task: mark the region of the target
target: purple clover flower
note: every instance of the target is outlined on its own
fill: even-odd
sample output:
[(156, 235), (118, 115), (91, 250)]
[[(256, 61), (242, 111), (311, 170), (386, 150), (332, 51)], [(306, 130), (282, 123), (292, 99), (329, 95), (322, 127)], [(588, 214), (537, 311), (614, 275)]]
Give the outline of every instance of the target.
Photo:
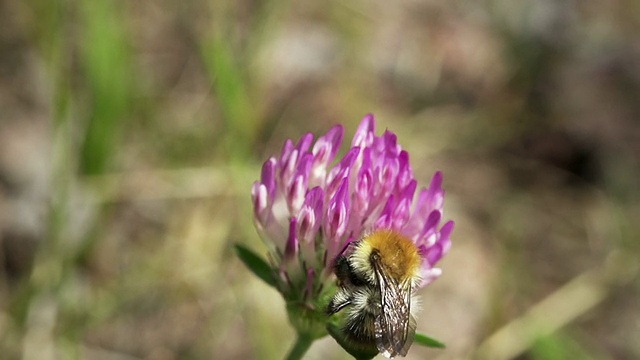
[(307, 133), (296, 144), (287, 139), (279, 156), (270, 158), (264, 163), (260, 180), (255, 182), (252, 189), (255, 226), (270, 248), (271, 260), (277, 285), (288, 301), (301, 301), (313, 308), (314, 299), (319, 298), (331, 278), (334, 260), (349, 242), (357, 240), (373, 229), (384, 228), (396, 230), (412, 240), (418, 248), (422, 257), (421, 275), (422, 281), (419, 287), (423, 287), (437, 278), (442, 271), (434, 266), (449, 251), (451, 244), (450, 236), (455, 224), (450, 220), (442, 225), (444, 197), (441, 172), (436, 172), (428, 188), (422, 188), (416, 193), (418, 186), (409, 162), (409, 154), (401, 148), (394, 133), (387, 130), (380, 136), (375, 135), (375, 120), (373, 115), (367, 115), (361, 122), (345, 155), (334, 164), (344, 133), (344, 128), (339, 124), (313, 142), (313, 134)]

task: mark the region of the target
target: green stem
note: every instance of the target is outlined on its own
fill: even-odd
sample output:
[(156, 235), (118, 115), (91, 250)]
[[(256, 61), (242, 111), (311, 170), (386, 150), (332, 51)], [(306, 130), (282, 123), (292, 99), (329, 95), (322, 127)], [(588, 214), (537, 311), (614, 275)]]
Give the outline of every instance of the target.
[(287, 356), (285, 360), (297, 360), (301, 359), (310, 347), (313, 342), (314, 341), (312, 337), (303, 335), (299, 333), (294, 345)]

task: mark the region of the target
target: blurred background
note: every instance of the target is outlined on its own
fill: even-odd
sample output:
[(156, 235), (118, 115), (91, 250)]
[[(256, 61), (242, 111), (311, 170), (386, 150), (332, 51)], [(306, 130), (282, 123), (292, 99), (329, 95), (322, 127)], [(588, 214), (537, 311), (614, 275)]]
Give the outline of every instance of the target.
[[(249, 273), (233, 254), (232, 245), (239, 242), (264, 253), (265, 249), (252, 226), (250, 188), (259, 175), (261, 163), (289, 138), (297, 139), (305, 132), (323, 133), (336, 123), (344, 123), (348, 140), (366, 112), (376, 114), (379, 134), (389, 127), (409, 152), (417, 179), (426, 186), (434, 171), (443, 170), (447, 193), (445, 217), (456, 221), (452, 250), (442, 263), (444, 275), (424, 291), (418, 329), (448, 344), (445, 351), (413, 347), (409, 359), (640, 359), (640, 335), (640, 3), (634, 0), (340, 1), (241, 1), (7, 0), (0, 2), (0, 355), (4, 359), (281, 359), (294, 341), (279, 294)], [(312, 346), (308, 359), (348, 359), (332, 339), (326, 338)]]

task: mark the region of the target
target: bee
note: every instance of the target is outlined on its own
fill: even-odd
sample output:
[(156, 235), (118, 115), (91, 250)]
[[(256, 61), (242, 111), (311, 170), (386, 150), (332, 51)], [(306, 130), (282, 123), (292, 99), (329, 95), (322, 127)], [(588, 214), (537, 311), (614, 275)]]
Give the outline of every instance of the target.
[(338, 282), (338, 289), (328, 306), (327, 312), (331, 315), (343, 310), (347, 311), (342, 331), (343, 336), (353, 345), (363, 348), (375, 348), (387, 358), (406, 355), (414, 339), (416, 322), (411, 312), (411, 304), (412, 290), (420, 283), (420, 274), (421, 256), (416, 246), (412, 241), (395, 230), (379, 229), (348, 245), (336, 259), (334, 269)]

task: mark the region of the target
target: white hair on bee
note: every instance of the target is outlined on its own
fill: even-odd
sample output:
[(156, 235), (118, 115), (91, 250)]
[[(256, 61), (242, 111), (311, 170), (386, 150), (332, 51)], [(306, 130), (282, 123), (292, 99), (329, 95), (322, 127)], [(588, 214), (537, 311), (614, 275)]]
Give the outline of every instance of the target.
[(416, 295), (412, 295), (411, 297), (411, 301), (410, 312), (414, 317), (418, 315), (422, 310), (422, 302), (421, 298)]
[(360, 314), (364, 311), (371, 313), (376, 314), (380, 312), (379, 295), (374, 288), (368, 287), (363, 287), (356, 290), (352, 293), (351, 302), (352, 306), (349, 313), (352, 316), (356, 316)]
[(372, 284), (376, 284), (377, 282), (374, 271), (372, 267), (370, 258), (373, 248), (369, 242), (365, 241), (361, 241), (357, 243), (356, 247), (353, 252), (349, 257), (349, 261), (355, 269), (365, 277), (366, 281)]
[(336, 293), (333, 298), (332, 302), (336, 304), (342, 304), (350, 302), (351, 298), (351, 295), (346, 290), (341, 288)]

